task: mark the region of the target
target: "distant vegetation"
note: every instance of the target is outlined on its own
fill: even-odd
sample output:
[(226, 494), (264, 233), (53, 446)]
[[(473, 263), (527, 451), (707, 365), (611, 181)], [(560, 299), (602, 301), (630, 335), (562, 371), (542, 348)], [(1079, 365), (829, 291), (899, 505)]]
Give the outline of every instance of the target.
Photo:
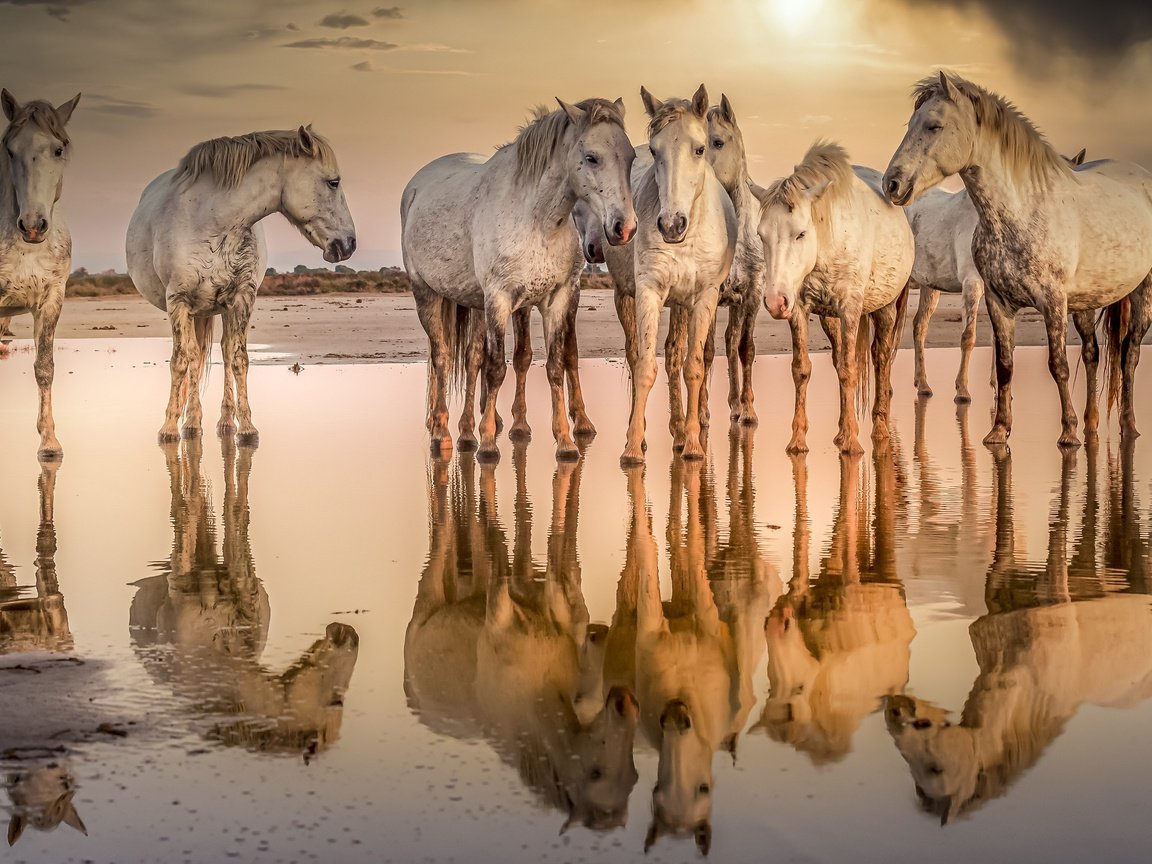
[[(279, 273), (270, 267), (258, 293), (267, 296), (303, 296), (341, 294), (410, 294), (410, 285), (406, 272), (400, 268), (383, 268), (371, 271), (356, 271), (343, 265), (337, 265), (335, 271), (324, 268), (309, 268), (299, 264), (291, 273)], [(69, 276), (66, 292), (67, 297), (104, 297), (136, 294), (135, 288), (127, 274), (108, 272), (93, 274), (81, 268)], [(586, 289), (612, 289), (611, 278), (603, 273), (584, 273), (581, 286)]]

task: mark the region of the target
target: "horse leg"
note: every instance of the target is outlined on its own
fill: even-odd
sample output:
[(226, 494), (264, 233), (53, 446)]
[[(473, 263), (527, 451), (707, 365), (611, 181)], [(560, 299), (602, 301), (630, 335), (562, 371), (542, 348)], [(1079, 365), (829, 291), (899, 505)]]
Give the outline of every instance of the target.
[[(890, 385), (892, 368), (896, 350), (897, 300), (872, 314), (874, 333), (871, 349), (873, 363), (875, 370), (875, 392), (872, 416), (873, 425), (871, 434), (873, 442), (878, 442), (889, 438), (889, 423), (892, 389)], [(867, 370), (861, 370), (861, 374), (867, 374)]]
[(572, 438), (565, 403), (565, 353), (569, 334), (566, 329), (571, 320), (568, 314), (568, 298), (564, 296), (553, 296), (541, 307), (547, 356), (546, 367), (552, 399), (552, 432), (557, 445), (556, 458), (562, 461), (575, 461), (581, 455)]
[(37, 458), (46, 461), (60, 459), (63, 455), (62, 447), (56, 436), (52, 403), (52, 388), (54, 377), (54, 336), (62, 305), (63, 293), (62, 287), (58, 292), (54, 292), (45, 303), (33, 310), (33, 324), (36, 353), (34, 364), (34, 375), (39, 393), (37, 429), (41, 439)]
[(664, 293), (655, 288), (640, 283), (636, 287), (635, 307), (636, 323), (636, 357), (632, 366), (633, 400), (626, 445), (621, 457), (621, 462), (623, 466), (643, 464), (644, 460), (645, 411), (648, 398), (656, 377), (656, 343), (660, 312), (664, 304)]
[(831, 316), (820, 316), (820, 321), (821, 327), (829, 342), (831, 356), (835, 368), (839, 363), (839, 358), (842, 345), (840, 322), (838, 318)]
[(1062, 433), (1058, 440), (1059, 447), (1078, 447), (1080, 443), (1076, 430), (1078, 421), (1071, 397), (1069, 382), (1069, 366), (1067, 358), (1067, 324), (1068, 312), (1066, 299), (1062, 296), (1058, 299), (1050, 294), (1047, 303), (1041, 311), (1045, 320), (1049, 351), (1049, 370), (1057, 385), (1061, 404), (1061, 413)]
[(915, 371), (915, 384), (919, 395), (927, 397), (933, 396), (933, 392), (928, 382), (925, 367), (924, 351), (929, 324), (938, 304), (940, 291), (925, 285), (921, 285), (920, 296), (917, 310), (914, 319)]
[(516, 378), (516, 386), (512, 408), (513, 424), (509, 432), (509, 440), (516, 442), (525, 442), (531, 439), (531, 430), (526, 417), (526, 379), (532, 360), (532, 350), (530, 330), (530, 320), (531, 306), (516, 310), (512, 315), (514, 338), (513, 366)]
[(179, 421), (184, 408), (185, 397), (189, 395), (188, 390), (188, 374), (190, 366), (198, 361), (193, 321), (190, 309), (184, 302), (169, 302), (168, 314), (172, 335), (173, 347), (170, 365), (171, 383), (170, 396), (166, 412), (165, 421), (158, 435), (159, 443), (170, 443), (180, 440)]
[(496, 462), (499, 458), (499, 452), (496, 442), (497, 429), (496, 422), (496, 405), (499, 391), (506, 374), (505, 337), (510, 310), (506, 292), (496, 289), (485, 300), (484, 318), (486, 335), (484, 372), (485, 378), (484, 409), (480, 426), (481, 441), (477, 456), (482, 461)]
[[(217, 437), (230, 437), (237, 432), (236, 418), (236, 401), (234, 391), (234, 377), (232, 365), (228, 351), (229, 346), (225, 342), (221, 334), (221, 347), (224, 383), (220, 414), (217, 425)], [(206, 350), (210, 350), (212, 336), (213, 320), (210, 316), (202, 319), (206, 330), (202, 335), (198, 328), (197, 333), (198, 342), (205, 346)], [(201, 318), (196, 323), (200, 324)]]
[(864, 453), (858, 438), (858, 427), (855, 411), (855, 400), (859, 376), (854, 348), (859, 328), (862, 323), (860, 314), (842, 313), (840, 319), (840, 358), (837, 364), (837, 373), (840, 385), (840, 406), (839, 431), (834, 441), (844, 455), (858, 455)]
[(792, 374), (795, 387), (795, 406), (791, 439), (785, 451), (790, 454), (806, 453), (809, 449), (806, 440), (808, 421), (806, 409), (806, 391), (812, 368), (808, 348), (808, 316), (806, 310), (801, 307), (794, 309), (789, 321), (793, 346)]
[(669, 432), (673, 439), (673, 450), (678, 451), (684, 446), (685, 434), (685, 408), (683, 398), (682, 376), (684, 365), (687, 338), (688, 316), (687, 310), (680, 306), (674, 304), (669, 311), (669, 323), (665, 345), (665, 362), (667, 381), (669, 392)]
[[(255, 291), (242, 300), (238, 299), (223, 315), (222, 345), (227, 342), (229, 346), (225, 356), (235, 380), (237, 409), (237, 444), (244, 446), (255, 446), (259, 440), (259, 434), (252, 420), (252, 414), (248, 396), (248, 378), (249, 362), (247, 347), (247, 335), (255, 300)], [(192, 384), (196, 385), (197, 381), (193, 379)]]
[(738, 421), (741, 415), (740, 392), (740, 379), (739, 360), (743, 327), (743, 310), (741, 305), (728, 306), (728, 318), (725, 330), (725, 348), (728, 365), (728, 379), (729, 383), (728, 398), (728, 404), (730, 411), (730, 420), (734, 422)]
[(984, 282), (978, 274), (972, 273), (963, 280), (962, 294), (965, 322), (961, 343), (961, 361), (956, 380), (954, 401), (959, 404), (971, 402), (971, 396), (968, 389), (968, 380), (970, 357), (976, 342), (978, 312), (984, 292)]
[(451, 435), (448, 429), (447, 386), (450, 375), (452, 359), (444, 322), (441, 312), (444, 301), (438, 295), (414, 285), (414, 298), (419, 319), (428, 337), (429, 343), (429, 375), (427, 407), (428, 411), (427, 426), (429, 430), (433, 453), (443, 456), (450, 454), (453, 446)]
[(1121, 405), (1121, 415), (1120, 419), (1122, 440), (1129, 443), (1139, 436), (1135, 423), (1134, 400), (1134, 376), (1139, 360), (1142, 339), (1152, 323), (1152, 274), (1148, 274), (1135, 291), (1130, 294), (1131, 306), (1130, 319), (1127, 331), (1122, 341), (1120, 360), (1122, 372)]
[(1084, 412), (1084, 431), (1086, 443), (1098, 439), (1099, 414), (1097, 378), (1099, 351), (1093, 311), (1072, 312), (1072, 319), (1081, 339), (1082, 344), (1081, 355), (1084, 363), (1086, 375), (1086, 400)]
[[(465, 374), (463, 403), (458, 426), (458, 447), (463, 452), (475, 451), (478, 443), (475, 434), (475, 415), (476, 387), (484, 356), (484, 330), (481, 324), (481, 314), (475, 310), (469, 310), (468, 333), (456, 335), (458, 339), (468, 339), (465, 357)], [(498, 435), (500, 427), (498, 420)]]
[(569, 296), (565, 326), (567, 337), (565, 345), (565, 369), (567, 380), (569, 400), (569, 414), (573, 424), (573, 434), (578, 438), (593, 438), (597, 431), (586, 411), (579, 372), (579, 354), (577, 332), (577, 316), (581, 294), (578, 281)]
[(986, 306), (993, 329), (996, 342), (996, 359), (997, 401), (993, 426), (984, 439), (984, 444), (990, 446), (1006, 445), (1011, 429), (1012, 422), (1011, 405), (1011, 382), (1013, 371), (1013, 358), (1015, 334), (1015, 310), (1008, 309), (998, 297), (994, 290), (986, 294)]
[(703, 374), (699, 399), (698, 418), (701, 427), (707, 429), (710, 425), (710, 378), (715, 356), (715, 308), (707, 330), (703, 350)]
[(755, 341), (755, 328), (760, 303), (757, 297), (753, 297), (751, 302), (741, 315), (741, 329), (739, 343), (739, 354), (742, 383), (740, 398), (740, 410), (739, 421), (742, 426), (751, 427), (758, 425), (758, 418), (754, 406), (755, 398), (754, 394), (753, 375), (756, 354)]
[(701, 460), (706, 457), (701, 438), (701, 401), (704, 395), (705, 361), (706, 346), (710, 332), (714, 332), (714, 318), (717, 299), (715, 293), (710, 292), (697, 300), (689, 312), (687, 331), (688, 350), (684, 370), (684, 377), (687, 389), (687, 411), (684, 448), (681, 455), (686, 460)]

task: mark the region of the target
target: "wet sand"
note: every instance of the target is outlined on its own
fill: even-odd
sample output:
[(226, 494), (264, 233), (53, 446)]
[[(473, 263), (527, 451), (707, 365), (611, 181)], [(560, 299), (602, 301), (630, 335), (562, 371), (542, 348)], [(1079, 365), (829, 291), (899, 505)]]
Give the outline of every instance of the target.
[[(292, 364), (387, 362), (410, 362), (424, 359), (427, 345), (410, 295), (345, 296), (299, 297), (269, 297), (258, 300), (251, 335), (255, 362)], [(57, 331), (58, 338), (167, 337), (169, 332), (165, 315), (137, 296), (67, 300)], [(592, 358), (623, 357), (623, 340), (610, 291), (587, 291), (582, 298), (578, 327), (581, 357)], [(929, 331), (928, 347), (958, 347), (963, 327), (960, 296), (943, 294)], [(762, 354), (788, 353), (791, 349), (789, 327), (762, 313), (757, 326), (757, 351)], [(1037, 312), (1026, 310), (1018, 318), (1017, 345), (1044, 345), (1044, 327)], [(31, 336), (31, 317), (12, 318), (12, 329), (17, 340)], [(983, 308), (978, 323), (978, 346), (989, 346), (992, 333)], [(543, 358), (542, 334), (539, 316), (532, 316), (536, 359)], [(912, 347), (911, 319), (919, 296), (912, 296), (902, 347)], [(811, 329), (814, 350), (827, 350), (827, 343), (818, 326)], [(728, 311), (721, 309), (717, 332), (722, 334)], [(1070, 327), (1069, 342), (1077, 342), (1074, 329)]]

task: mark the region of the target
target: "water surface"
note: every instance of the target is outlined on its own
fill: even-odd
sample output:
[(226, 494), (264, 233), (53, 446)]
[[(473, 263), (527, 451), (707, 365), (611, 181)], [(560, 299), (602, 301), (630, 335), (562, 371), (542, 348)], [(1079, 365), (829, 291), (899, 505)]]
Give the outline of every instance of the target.
[[(557, 466), (552, 455), (543, 370), (533, 367), (529, 401), (536, 440), (490, 466), (428, 457), (423, 424), (424, 366), (253, 367), (251, 393), (262, 445), (253, 451), (206, 440), (163, 449), (154, 443), (168, 389), (163, 340), (62, 342), (55, 399), (64, 463), (44, 470), (37, 463), (31, 354), (18, 351), (0, 366), (0, 807), (10, 827), (10, 861), (640, 861), (696, 861), (702, 847), (716, 861), (1143, 860), (1148, 845), (1152, 706), (1151, 450), (1122, 450), (1114, 427), (1094, 446), (1063, 457), (1056, 447), (1058, 407), (1042, 349), (1019, 349), (1012, 453), (992, 454), (979, 443), (989, 423), (990, 393), (959, 411), (946, 394), (957, 352), (928, 352), (940, 396), (916, 402), (908, 351), (897, 360), (894, 433), (890, 446), (845, 460), (834, 451), (836, 381), (825, 355), (814, 359), (808, 457), (785, 456), (792, 400), (788, 357), (758, 358), (758, 431), (712, 430), (704, 465), (672, 459), (660, 386), (651, 404), (647, 469), (622, 472), (617, 463), (627, 416), (627, 376), (620, 362), (587, 360), (582, 367), (590, 411), (601, 432), (577, 465)], [(717, 362), (712, 416), (725, 418), (723, 365)], [(214, 418), (222, 375), (208, 381), (206, 427)], [(974, 377), (981, 380), (989, 354), (976, 351)]]

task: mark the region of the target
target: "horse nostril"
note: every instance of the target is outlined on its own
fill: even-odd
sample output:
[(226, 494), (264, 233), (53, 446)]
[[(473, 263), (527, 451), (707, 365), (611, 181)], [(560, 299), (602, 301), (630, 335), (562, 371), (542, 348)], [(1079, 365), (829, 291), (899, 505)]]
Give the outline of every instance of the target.
[(23, 233), (27, 232), (24, 222), (21, 217), (18, 221), (18, 229)]
[(624, 226), (622, 220), (617, 220), (613, 226), (613, 230), (614, 236), (618, 239), (624, 237)]

